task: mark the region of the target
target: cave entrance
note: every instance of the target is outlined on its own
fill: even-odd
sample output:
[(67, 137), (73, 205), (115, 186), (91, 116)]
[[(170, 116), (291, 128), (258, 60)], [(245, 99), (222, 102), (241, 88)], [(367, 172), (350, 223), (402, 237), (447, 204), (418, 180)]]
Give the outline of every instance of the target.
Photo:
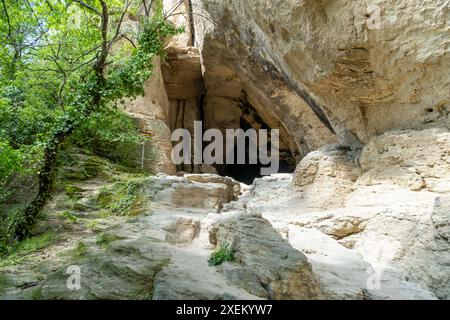
[[(293, 173), (297, 162), (300, 158), (299, 143), (283, 124), (288, 116), (274, 111), (271, 103), (253, 91), (248, 95), (240, 80), (229, 70), (222, 74), (210, 74), (209, 81), (205, 81), (200, 54), (197, 48), (190, 47), (184, 48), (171, 47), (167, 51), (167, 63), (162, 65), (162, 72), (169, 101), (167, 113), (167, 122), (172, 133), (179, 129), (184, 129), (189, 132), (191, 147), (186, 152), (191, 152), (191, 161), (177, 164), (177, 172), (201, 174), (206, 173), (217, 173), (223, 176), (229, 176), (243, 183), (252, 184), (255, 178), (262, 177), (261, 169), (272, 166), (265, 163), (261, 164), (258, 149), (257, 164), (250, 164), (248, 152), (250, 148), (246, 146), (246, 164), (241, 164), (235, 159), (234, 164), (227, 164), (226, 158), (221, 164), (196, 164), (195, 157), (195, 139), (196, 134), (195, 123), (202, 122), (201, 130), (203, 134), (209, 129), (217, 129), (226, 137), (226, 129), (241, 129), (245, 132), (249, 129), (254, 129), (258, 137), (261, 130), (267, 130), (269, 139), (272, 129), (279, 129), (279, 146), (278, 173)], [(179, 139), (172, 142), (172, 149), (179, 144)], [(209, 145), (211, 141), (203, 142), (203, 151)], [(226, 80), (221, 79), (224, 74), (230, 75)], [(226, 150), (222, 150), (222, 154), (226, 156)], [(190, 40), (195, 42), (195, 37)], [(235, 149), (234, 155), (238, 155)], [(226, 149), (226, 145), (221, 146)]]
[[(256, 164), (251, 164), (249, 153), (252, 149), (250, 145), (250, 139), (245, 139), (245, 164), (238, 164), (237, 160), (239, 152), (238, 147), (235, 143), (234, 150), (234, 164), (215, 165), (215, 168), (220, 175), (231, 177), (237, 181), (250, 185), (254, 182), (255, 179), (263, 177), (261, 169), (270, 167), (270, 164), (262, 164), (259, 157)], [(259, 130), (262, 129), (267, 130), (268, 134), (268, 145), (265, 147), (268, 153), (269, 158), (271, 157), (270, 150), (271, 148), (270, 133), (272, 129), (259, 115), (253, 107), (245, 100), (240, 102), (242, 109), (242, 115), (239, 120), (239, 126), (244, 132), (250, 129), (256, 130), (257, 135), (259, 138)], [(295, 157), (291, 151), (287, 147), (289, 144), (282, 140), (287, 135), (283, 134), (279, 136), (279, 156), (277, 161), (278, 167), (277, 173), (293, 173), (296, 167), (296, 162)], [(259, 155), (259, 150), (256, 146), (253, 150), (257, 149)]]
[(227, 165), (225, 169), (225, 175), (231, 177), (235, 180), (243, 183), (249, 185), (251, 185), (256, 178), (262, 177), (260, 172), (261, 166), (257, 164), (252, 165), (251, 163), (247, 165)]
[[(266, 166), (260, 163), (256, 164), (237, 164), (218, 166), (216, 168), (219, 174), (223, 176), (228, 176), (234, 179), (239, 182), (250, 185), (256, 180), (254, 179), (264, 177), (261, 173), (261, 168)], [(280, 158), (279, 167), (278, 173), (293, 173), (296, 167), (292, 162), (292, 160), (289, 161), (285, 159)]]

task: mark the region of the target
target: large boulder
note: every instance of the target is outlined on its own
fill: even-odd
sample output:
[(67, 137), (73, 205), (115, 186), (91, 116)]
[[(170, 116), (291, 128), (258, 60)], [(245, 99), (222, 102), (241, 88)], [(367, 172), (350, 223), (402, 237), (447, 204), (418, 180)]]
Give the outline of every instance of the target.
[(226, 273), (232, 282), (248, 290), (253, 294), (262, 295), (271, 299), (313, 299), (319, 297), (320, 291), (318, 284), (312, 272), (311, 267), (305, 255), (291, 247), (288, 242), (283, 239), (270, 223), (259, 215), (243, 213), (228, 214), (211, 227), (210, 240), (212, 244), (219, 245), (229, 244), (234, 251), (235, 258), (238, 265), (233, 268), (229, 267)]

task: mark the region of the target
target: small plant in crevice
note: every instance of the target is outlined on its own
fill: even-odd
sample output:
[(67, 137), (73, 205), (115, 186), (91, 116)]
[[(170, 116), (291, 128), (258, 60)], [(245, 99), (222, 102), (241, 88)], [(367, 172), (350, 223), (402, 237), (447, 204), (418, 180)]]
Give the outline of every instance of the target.
[(69, 211), (66, 210), (59, 214), (60, 218), (61, 218), (68, 221), (72, 223), (77, 223), (79, 219), (78, 218), (78, 217), (74, 215), (74, 214)]
[(235, 257), (234, 256), (234, 251), (231, 249), (229, 244), (225, 243), (221, 243), (211, 255), (208, 261), (209, 266), (216, 266), (220, 265), (224, 262), (229, 262), (234, 261)]
[(74, 250), (74, 256), (78, 258), (80, 258), (86, 255), (87, 251), (87, 247), (83, 242), (79, 242), (76, 246)]
[(91, 231), (96, 231), (97, 229), (98, 221), (96, 220), (91, 220), (93, 221), (89, 221), (87, 225), (87, 228)]
[(110, 243), (121, 239), (120, 237), (102, 232), (102, 233), (97, 234), (96, 239), (96, 244), (99, 246), (108, 246)]

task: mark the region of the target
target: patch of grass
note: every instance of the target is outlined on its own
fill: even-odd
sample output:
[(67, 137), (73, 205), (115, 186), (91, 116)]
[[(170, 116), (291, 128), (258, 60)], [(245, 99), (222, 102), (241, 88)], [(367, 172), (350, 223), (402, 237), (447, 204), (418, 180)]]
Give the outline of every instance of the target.
[(73, 223), (77, 223), (79, 219), (69, 211), (64, 211), (59, 215), (62, 219), (67, 220)]
[(42, 287), (35, 287), (37, 288), (33, 288), (31, 294), (31, 300), (41, 300), (43, 297), (42, 291)]
[(120, 237), (102, 232), (102, 233), (97, 234), (96, 239), (96, 244), (100, 246), (108, 246), (111, 242), (122, 239)]
[(4, 275), (0, 274), (0, 291), (2, 287), (5, 287), (9, 285), (10, 283), (10, 282), (6, 275)]
[(230, 245), (225, 243), (221, 243), (217, 249), (212, 253), (208, 261), (209, 266), (216, 266), (220, 265), (224, 262), (229, 262), (234, 261), (235, 257), (234, 256), (234, 252), (230, 247)]
[(71, 199), (75, 199), (78, 200), (82, 198), (84, 190), (81, 188), (77, 187), (73, 185), (67, 185), (65, 188), (65, 192), (67, 196)]
[(82, 242), (78, 242), (74, 250), (74, 255), (76, 258), (80, 258), (86, 255), (87, 251), (87, 246)]
[(10, 255), (9, 255), (0, 261), (0, 267), (15, 265), (21, 263), (24, 259), (28, 258), (30, 254), (47, 247), (54, 243), (57, 239), (55, 235), (52, 231), (47, 231), (45, 233), (28, 238), (19, 243), (14, 247), (10, 248)]
[(91, 231), (96, 231), (97, 229), (98, 221), (96, 220), (92, 220), (91, 222), (90, 220), (87, 226), (87, 228)]
[(89, 207), (89, 206), (79, 202), (76, 202), (71, 205), (72, 209), (79, 212), (85, 212), (90, 211), (94, 208)]
[(90, 157), (86, 162), (85, 160), (84, 166), (85, 172), (89, 179), (90, 178), (100, 177), (103, 178), (108, 178), (109, 176), (109, 172), (112, 170), (109, 166), (108, 162), (98, 157)]
[(45, 233), (31, 237), (26, 239), (20, 243), (19, 244), (17, 248), (17, 251), (21, 253), (28, 253), (36, 251), (44, 248), (51, 244), (55, 239), (55, 234), (51, 231), (50, 231), (45, 232)]
[(11, 282), (7, 276), (5, 275), (0, 274), (0, 295), (4, 293), (5, 289), (7, 289), (10, 285), (11, 287)]
[(63, 171), (62, 175), (61, 173), (61, 177), (63, 180), (72, 181), (83, 181), (88, 180), (89, 177), (86, 174), (83, 170), (71, 168)]
[(112, 214), (111, 210), (103, 209), (102, 208), (99, 212), (99, 214), (100, 218), (105, 219), (111, 216)]
[(98, 194), (96, 200), (98, 204), (99, 207), (103, 209), (108, 208), (114, 200), (115, 196), (115, 194), (113, 191), (103, 188), (102, 188)]

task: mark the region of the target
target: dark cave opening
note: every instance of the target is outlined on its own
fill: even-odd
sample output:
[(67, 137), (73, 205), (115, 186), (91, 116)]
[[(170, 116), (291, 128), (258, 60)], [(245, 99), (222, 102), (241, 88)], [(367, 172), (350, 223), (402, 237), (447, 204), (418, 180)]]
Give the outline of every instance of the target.
[[(249, 185), (253, 183), (255, 179), (263, 177), (261, 173), (261, 168), (270, 166), (270, 164), (266, 165), (261, 163), (259, 157), (256, 164), (251, 164), (249, 153), (250, 148), (250, 139), (245, 139), (245, 164), (238, 164), (237, 157), (238, 152), (236, 144), (234, 148), (234, 164), (215, 165), (215, 167), (220, 175), (231, 177), (237, 181)], [(245, 131), (249, 129), (254, 129), (255, 123), (257, 123), (260, 129), (265, 129), (270, 132), (271, 128), (266, 124), (251, 105), (246, 102), (243, 109), (243, 115), (240, 120), (240, 129)], [(278, 168), (277, 173), (293, 173), (296, 167), (296, 161), (290, 150), (280, 149), (279, 151)], [(269, 141), (267, 146), (267, 150), (270, 150), (271, 146), (271, 142)], [(246, 119), (251, 118), (253, 125)], [(259, 134), (258, 130), (255, 131)]]
[[(219, 174), (224, 176), (228, 176), (234, 179), (239, 182), (249, 185), (253, 183), (255, 179), (263, 177), (261, 174), (261, 168), (265, 166), (259, 163), (257, 164), (242, 164), (225, 165), (223, 169), (219, 170), (217, 167)], [(289, 162), (283, 159), (280, 159), (279, 168), (278, 173), (293, 173), (295, 169), (295, 165), (290, 164)]]
[[(226, 161), (227, 144), (226, 130), (242, 130), (246, 135), (251, 128), (255, 131), (256, 137), (251, 140), (257, 145), (263, 130), (266, 130), (267, 143), (265, 152), (271, 159), (272, 129), (279, 129), (279, 146), (278, 169), (272, 173), (293, 173), (296, 167), (296, 161), (298, 157), (296, 145), (292, 137), (276, 118), (263, 109), (263, 114), (250, 103), (246, 94), (243, 90), (241, 97), (236, 99), (230, 100), (228, 104), (223, 105), (222, 108), (229, 108), (234, 117), (228, 117), (228, 111), (221, 111), (217, 117), (210, 105), (206, 104), (205, 94), (199, 95), (195, 98), (172, 100), (170, 118), (171, 130), (184, 129), (189, 131), (191, 139), (191, 159), (194, 154), (194, 121), (202, 122), (202, 134), (211, 129), (218, 129), (222, 133), (224, 158), (221, 164), (183, 164), (177, 164), (177, 172), (194, 173), (216, 173), (223, 176), (229, 176), (240, 182), (251, 185), (255, 179), (263, 177), (262, 169), (271, 167), (271, 163), (261, 163), (259, 145), (256, 149), (256, 163), (250, 161), (249, 153), (251, 149), (249, 136), (245, 137), (245, 164), (238, 164), (238, 148), (236, 144), (238, 140), (235, 136), (234, 151), (234, 161)], [(213, 142), (208, 140), (203, 142), (203, 151)], [(177, 145), (180, 141), (173, 141), (173, 146)]]

